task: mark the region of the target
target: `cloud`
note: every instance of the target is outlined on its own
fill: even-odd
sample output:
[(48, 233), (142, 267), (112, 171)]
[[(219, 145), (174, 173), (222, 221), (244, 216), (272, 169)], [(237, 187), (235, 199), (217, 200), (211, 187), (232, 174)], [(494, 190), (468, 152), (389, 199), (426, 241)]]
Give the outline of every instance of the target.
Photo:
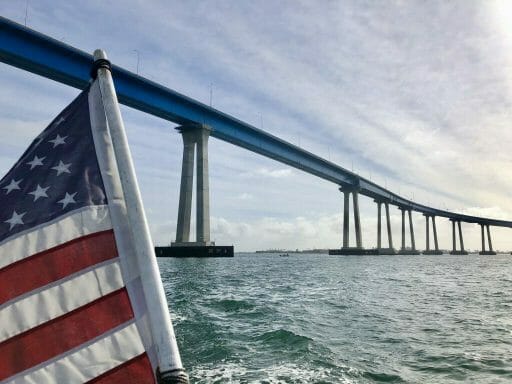
[(339, 235), (336, 231), (342, 215), (333, 215), (312, 220), (304, 217), (296, 217), (290, 220), (281, 220), (271, 217), (264, 217), (250, 222), (242, 221), (233, 221), (216, 217), (212, 219), (212, 238), (219, 244), (236, 244), (237, 251), (251, 251), (263, 249), (280, 249), (311, 248), (325, 246), (337, 246)]
[(496, 219), (507, 220), (511, 220), (510, 213), (505, 211), (501, 208), (497, 206), (493, 206), (491, 207), (468, 207), (462, 210), (461, 214), (462, 213), (466, 215), (482, 217), (491, 217)]
[(283, 178), (292, 175), (292, 169), (275, 169), (271, 170), (266, 168), (258, 168), (255, 173), (262, 176), (266, 177), (277, 178)]
[(237, 199), (242, 200), (250, 200), (254, 198), (254, 196), (252, 194), (244, 192), (237, 196)]

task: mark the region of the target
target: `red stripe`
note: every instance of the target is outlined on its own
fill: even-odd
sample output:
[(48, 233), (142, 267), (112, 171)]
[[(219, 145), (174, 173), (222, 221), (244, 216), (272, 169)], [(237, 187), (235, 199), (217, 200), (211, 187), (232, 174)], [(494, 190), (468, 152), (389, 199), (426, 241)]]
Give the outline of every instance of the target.
[(79, 238), (11, 264), (0, 270), (0, 305), (18, 296), (43, 286), (101, 262), (117, 257), (117, 251), (113, 231), (107, 230)]
[(126, 362), (86, 383), (89, 384), (128, 384), (126, 383), (135, 384), (152, 384), (156, 383), (151, 365), (146, 353), (144, 353)]
[(72, 312), (66, 314), (0, 343), (0, 381), (15, 374), (63, 353), (88, 341), (133, 318), (133, 313), (126, 289), (122, 288)]

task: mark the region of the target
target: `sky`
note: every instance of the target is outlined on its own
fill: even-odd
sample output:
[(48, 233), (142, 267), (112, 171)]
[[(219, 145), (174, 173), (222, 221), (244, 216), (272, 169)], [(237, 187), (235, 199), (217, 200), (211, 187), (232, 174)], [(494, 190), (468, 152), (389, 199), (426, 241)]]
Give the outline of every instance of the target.
[[(104, 48), (113, 63), (222, 111), (336, 163), (419, 203), (465, 214), (512, 220), (512, 150), (512, 1), (278, 1), (74, 1), (0, 0), (0, 15), (90, 53), (97, 48)], [(235, 244), (235, 250), (329, 248), (342, 246), (342, 196), (336, 185), (211, 137), (209, 144), (211, 237), (219, 245)], [(172, 123), (123, 106), (121, 108), (154, 243), (165, 246), (175, 239), (183, 141)], [(0, 63), (0, 175), (4, 175), (34, 138), (80, 91)], [(376, 246), (377, 209), (373, 200), (360, 196), (364, 247)], [(512, 250), (511, 229), (491, 228), (494, 248)], [(479, 226), (463, 223), (465, 248), (478, 249), (481, 243)], [(437, 223), (440, 248), (451, 249), (451, 223), (439, 217)], [(425, 248), (425, 218), (416, 212), (414, 219), (417, 247)], [(400, 211), (390, 208), (394, 247), (400, 247)]]

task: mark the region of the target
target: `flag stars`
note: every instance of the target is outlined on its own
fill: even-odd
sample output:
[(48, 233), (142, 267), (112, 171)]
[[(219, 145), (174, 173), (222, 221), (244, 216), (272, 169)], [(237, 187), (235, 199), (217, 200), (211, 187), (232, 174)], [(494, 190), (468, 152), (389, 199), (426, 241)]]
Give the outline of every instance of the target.
[(62, 209), (64, 209), (66, 208), (68, 204), (76, 203), (76, 202), (74, 198), (77, 193), (77, 192), (70, 194), (66, 192), (65, 195), (65, 197), (61, 200), (57, 202), (63, 204)]
[(31, 194), (34, 196), (34, 202), (40, 198), (41, 197), (48, 197), (48, 196), (46, 192), (49, 188), (50, 187), (43, 188), (38, 184), (36, 189), (33, 191), (28, 193)]
[(53, 143), (53, 148), (57, 147), (59, 145), (63, 145), (65, 144), (65, 140), (68, 136), (61, 137), (58, 133), (56, 137), (56, 138), (52, 140), (49, 140), (49, 142)]
[(71, 163), (65, 164), (61, 161), (60, 160), (58, 165), (51, 168), (52, 169), (56, 171), (57, 171), (57, 176), (61, 175), (63, 173), (71, 173), (69, 169), (69, 168), (71, 165)]
[(10, 224), (10, 226), (9, 230), (12, 230), (13, 227), (17, 225), (23, 225), (24, 223), (22, 219), (26, 212), (18, 214), (14, 209), (12, 216), (9, 220), (3, 221), (6, 223)]
[(13, 179), (12, 179), (9, 185), (8, 185), (2, 188), (6, 190), (6, 194), (9, 194), (11, 191), (16, 190), (20, 190), (20, 188), (19, 183), (23, 180), (21, 179), (17, 181)]
[(31, 166), (31, 170), (37, 166), (42, 166), (43, 164), (43, 160), (47, 157), (42, 157), (40, 158), (36, 155), (35, 155), (33, 160), (29, 162), (26, 163)]

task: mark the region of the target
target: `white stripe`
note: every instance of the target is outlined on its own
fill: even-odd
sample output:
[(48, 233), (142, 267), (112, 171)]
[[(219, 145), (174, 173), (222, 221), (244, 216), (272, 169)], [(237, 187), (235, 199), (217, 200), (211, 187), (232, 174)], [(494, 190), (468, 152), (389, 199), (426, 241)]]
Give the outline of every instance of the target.
[(82, 273), (55, 285), (51, 285), (46, 289), (7, 304), (0, 307), (0, 342), (69, 312), (93, 301), (124, 286), (118, 260), (114, 260)]
[(26, 372), (10, 378), (5, 384), (57, 384), (70, 383), (77, 384), (89, 381), (102, 374), (143, 353), (144, 351), (135, 323), (131, 322), (129, 325), (111, 334), (104, 337), (89, 345), (59, 359), (53, 360), (48, 364), (34, 371)]
[(103, 231), (112, 228), (108, 208), (105, 204), (100, 206), (90, 206), (82, 208), (48, 223), (45, 223), (20, 234), (14, 238), (10, 238), (0, 244), (0, 269), (13, 263), (50, 248), (63, 244), (76, 238), (97, 232)]

